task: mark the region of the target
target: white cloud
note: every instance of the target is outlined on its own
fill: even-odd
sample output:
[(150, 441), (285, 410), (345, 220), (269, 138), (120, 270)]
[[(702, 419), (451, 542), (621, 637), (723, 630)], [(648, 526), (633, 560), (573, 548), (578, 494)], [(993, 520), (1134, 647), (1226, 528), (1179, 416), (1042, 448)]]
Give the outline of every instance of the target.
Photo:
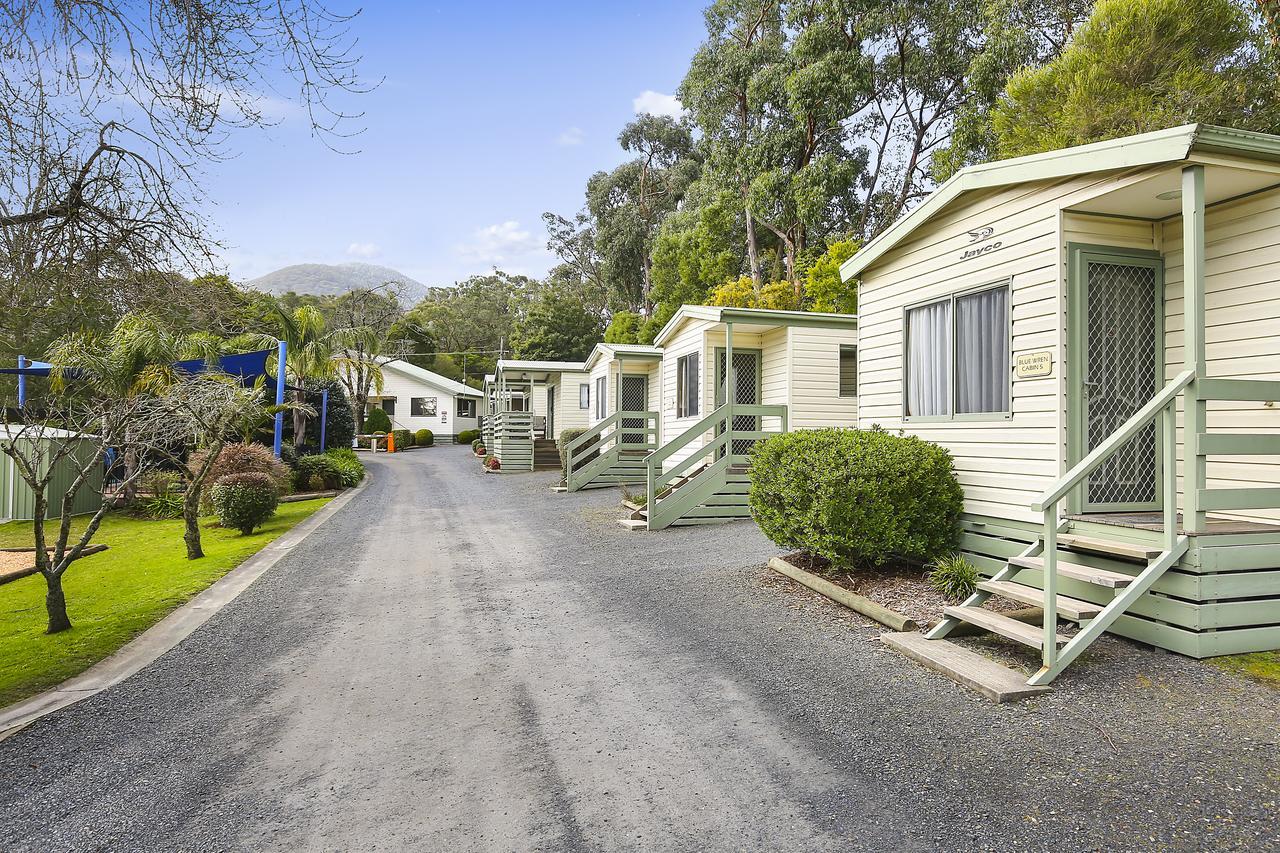
[(367, 259), (371, 259), (376, 257), (381, 254), (381, 247), (371, 242), (353, 242), (347, 247), (346, 254), (349, 256)]
[(650, 90), (646, 90), (633, 99), (633, 107), (636, 114), (649, 114), (657, 116), (667, 116), (678, 119), (684, 115), (684, 108), (676, 96), (664, 94)]
[(557, 139), (557, 145), (564, 146), (574, 146), (581, 145), (584, 140), (584, 131), (580, 128), (575, 126), (567, 129), (560, 133)]
[(508, 220), (503, 222), (476, 229), (470, 241), (456, 246), (457, 253), (463, 258), (488, 265), (500, 265), (545, 252), (542, 238), (521, 227), (518, 221)]

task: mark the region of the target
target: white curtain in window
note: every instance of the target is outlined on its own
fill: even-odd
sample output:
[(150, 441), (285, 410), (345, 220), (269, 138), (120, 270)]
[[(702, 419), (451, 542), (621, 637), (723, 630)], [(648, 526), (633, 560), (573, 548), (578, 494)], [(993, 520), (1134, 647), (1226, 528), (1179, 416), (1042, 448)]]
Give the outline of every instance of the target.
[(950, 300), (910, 309), (907, 314), (908, 356), (907, 391), (907, 414), (914, 416), (936, 416), (949, 414), (948, 389), (951, 366), (951, 309)]
[(960, 297), (956, 299), (956, 413), (991, 413), (1009, 411), (1009, 347), (1007, 321), (1008, 288), (1000, 287)]

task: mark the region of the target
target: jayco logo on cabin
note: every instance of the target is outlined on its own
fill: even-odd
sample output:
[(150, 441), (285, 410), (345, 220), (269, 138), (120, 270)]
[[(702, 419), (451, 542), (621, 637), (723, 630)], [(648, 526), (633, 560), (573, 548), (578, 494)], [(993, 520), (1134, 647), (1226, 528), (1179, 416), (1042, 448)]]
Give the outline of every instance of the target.
[[(968, 260), (997, 250), (1003, 245), (1001, 241), (996, 241), (975, 246), (962, 253), (960, 260)], [(971, 244), (983, 241), (991, 237), (994, 233), (994, 226), (986, 226), (967, 232)]]

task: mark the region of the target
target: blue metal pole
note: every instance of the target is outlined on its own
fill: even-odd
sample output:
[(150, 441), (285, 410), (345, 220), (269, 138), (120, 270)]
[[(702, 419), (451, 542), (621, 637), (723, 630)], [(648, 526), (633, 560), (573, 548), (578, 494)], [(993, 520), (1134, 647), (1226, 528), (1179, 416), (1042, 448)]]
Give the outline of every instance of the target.
[[(20, 373), (18, 376), (18, 407), (21, 408), (25, 407), (27, 387), (27, 377)], [(18, 355), (18, 368), (23, 370), (27, 365), (27, 358), (23, 355)]]
[(322, 392), (322, 405), (320, 425), (320, 449), (322, 453), (326, 448), (327, 420), (327, 415), (329, 400), (329, 390), (325, 388)]
[[(287, 343), (281, 339), (278, 343), (278, 365), (276, 381), (276, 405), (282, 405), (284, 401), (284, 391), (286, 371)], [(278, 459), (281, 455), (282, 447), (283, 423), (283, 411), (276, 411), (274, 422), (274, 435), (273, 448), (274, 454)]]

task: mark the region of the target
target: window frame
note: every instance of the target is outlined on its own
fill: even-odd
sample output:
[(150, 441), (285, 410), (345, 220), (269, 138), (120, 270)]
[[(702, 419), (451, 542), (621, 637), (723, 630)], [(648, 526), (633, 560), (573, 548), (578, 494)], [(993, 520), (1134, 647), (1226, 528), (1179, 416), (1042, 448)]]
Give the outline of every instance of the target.
[[(455, 418), (476, 418), (478, 410), (477, 400), (467, 397), (457, 397), (455, 401)], [(462, 407), (467, 404), (470, 404), (470, 414), (465, 413)]]
[[(837, 399), (856, 399), (858, 395), (859, 376), (858, 371), (858, 344), (839, 344), (837, 350)], [(841, 382), (841, 366), (840, 362), (846, 350), (851, 350), (853, 355), (854, 369), (853, 390), (851, 394), (845, 394)]]
[(594, 413), (597, 421), (605, 419), (608, 415), (607, 408), (608, 374), (594, 378), (595, 388), (594, 388), (596, 400)]
[[(410, 417), (434, 418), (439, 416), (439, 402), (438, 397), (410, 397)], [(431, 411), (425, 411), (421, 412), (415, 411), (419, 402), (423, 404), (422, 408), (427, 410), (426, 401), (432, 401)]]
[[(700, 416), (701, 408), (701, 373), (702, 367), (700, 350), (694, 350), (677, 357), (676, 362), (676, 418), (694, 418)], [(692, 400), (687, 399), (689, 388), (688, 376), (690, 372), (687, 365), (695, 361), (693, 375), (697, 377), (697, 381)]]
[[(1012, 315), (1013, 279), (1009, 276), (960, 290), (938, 297), (917, 301), (904, 306), (902, 317), (901, 403), (901, 419), (903, 423), (1002, 422), (1012, 419), (1014, 372)], [(956, 301), (965, 297), (1002, 288), (1006, 289), (1005, 310), (1005, 332), (1008, 367), (1006, 378), (1008, 407), (1005, 411), (956, 414), (955, 410), (958, 361), (956, 357), (958, 339)], [(910, 415), (907, 411), (909, 392), (909, 360), (910, 348), (909, 315), (912, 310), (942, 303), (950, 303), (950, 373), (947, 380), (948, 413), (941, 415)]]
[[(385, 396), (380, 398), (378, 403), (380, 408), (390, 417), (395, 418), (398, 397), (392, 396)], [(390, 409), (386, 408), (388, 403), (390, 404)]]
[(589, 383), (579, 383), (579, 409), (591, 411), (591, 384)]

